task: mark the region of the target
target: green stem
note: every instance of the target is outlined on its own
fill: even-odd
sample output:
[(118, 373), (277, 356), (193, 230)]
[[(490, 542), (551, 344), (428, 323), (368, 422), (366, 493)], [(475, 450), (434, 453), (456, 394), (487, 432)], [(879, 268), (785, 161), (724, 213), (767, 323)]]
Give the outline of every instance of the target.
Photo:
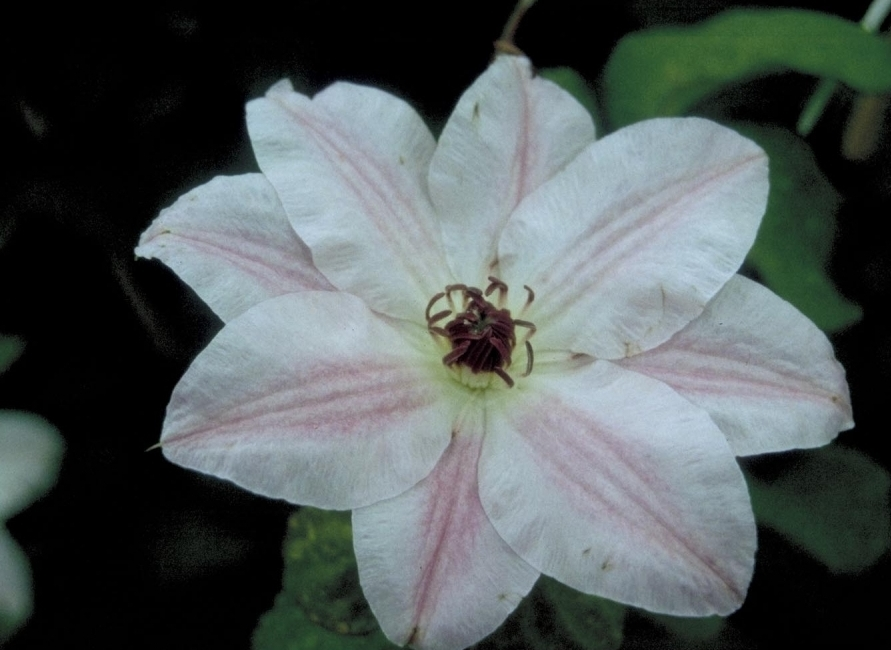
[[(803, 137), (807, 136), (812, 130), (824, 111), (828, 103), (838, 86), (838, 81), (830, 79), (821, 79), (814, 92), (802, 112), (796, 126), (797, 132)], [(891, 0), (873, 0), (860, 22), (861, 27), (868, 32), (875, 32), (881, 25), (891, 10)]]

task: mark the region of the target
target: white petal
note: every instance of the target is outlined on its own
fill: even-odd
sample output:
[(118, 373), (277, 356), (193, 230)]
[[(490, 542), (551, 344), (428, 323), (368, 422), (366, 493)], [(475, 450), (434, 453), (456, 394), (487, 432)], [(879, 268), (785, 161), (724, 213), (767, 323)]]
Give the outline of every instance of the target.
[(168, 408), (161, 441), (165, 456), (178, 464), (229, 480), (257, 493), (324, 508), (347, 509), (366, 505), (403, 492), (430, 472), (450, 440), (451, 427), (461, 402), (452, 391), (457, 390), (433, 351), (420, 352), (405, 323), (393, 327), (369, 310), (357, 297), (338, 292), (306, 292), (269, 299), (230, 322), (196, 359), (175, 389)]
[(849, 394), (843, 367), (835, 359), (831, 345), (823, 333), (795, 308), (765, 288), (740, 276), (735, 276), (715, 298), (701, 316), (663, 345), (644, 353), (618, 362), (624, 367), (663, 381), (694, 404), (706, 410), (726, 435), (735, 454), (745, 455), (819, 446), (828, 443), (840, 431), (853, 427)]
[(309, 250), (292, 229), (274, 189), (260, 173), (230, 177), (218, 177), (180, 197), (172, 206), (164, 210), (143, 234), (135, 251), (138, 256), (159, 259), (176, 272), (225, 322), (263, 300), (286, 293), (308, 290), (329, 290), (333, 288), (313, 264)]
[(632, 125), (592, 144), (560, 174), (524, 201), (506, 226), (499, 249), (502, 277), (510, 286), (530, 285), (537, 297), (526, 317), (540, 327), (534, 342), (543, 349), (567, 349), (601, 358), (621, 358), (659, 345), (701, 313), (707, 303), (737, 270), (754, 240), (767, 200), (767, 157), (758, 146), (725, 127), (697, 118), (651, 120)]
[(40, 496), (55, 482), (63, 449), (63, 444), (56, 429), (42, 418), (30, 413), (14, 411), (0, 411), (0, 521), (18, 512)]
[(452, 281), (447, 272), (440, 234), (426, 190), (426, 172), (436, 142), (419, 116), (405, 102), (382, 91), (344, 83), (333, 85), (311, 99), (294, 92), (287, 81), (273, 86), (266, 96), (247, 105), (248, 127), (258, 163), (274, 187), (295, 230), (310, 247), (315, 264), (335, 286), (363, 298), (373, 309), (394, 316), (419, 321), (429, 298)]
[(517, 553), (536, 568), (577, 589), (658, 612), (680, 615), (727, 614), (741, 605), (752, 574), (756, 542), (754, 522), (745, 482), (725, 439), (705, 412), (691, 405), (660, 382), (624, 370), (604, 360), (564, 374), (534, 374), (525, 381), (510, 408), (491, 414), (480, 462), (481, 501), (495, 528)]
[(2, 525), (0, 523), (0, 618), (11, 627), (17, 627), (31, 614), (32, 604), (31, 573), (25, 555)]
[(480, 504), (477, 479), (477, 465), (483, 431), (483, 410), (477, 405), (457, 424), (452, 442), (433, 472), (416, 486), (399, 496), (353, 512), (354, 541), (363, 590), (385, 634), (395, 643), (423, 649), (461, 649), (473, 644), (496, 629), (530, 590), (539, 574), (513, 552), (494, 530)]
[(447, 252), (455, 277), (466, 283), (481, 283), (492, 271), (498, 237), (509, 216), (522, 199), (561, 169), (595, 138), (591, 116), (572, 96), (551, 82), (533, 75), (529, 60), (514, 56), (500, 56), (462, 96), (442, 133), (431, 164), (429, 180), (431, 196), (442, 219)]

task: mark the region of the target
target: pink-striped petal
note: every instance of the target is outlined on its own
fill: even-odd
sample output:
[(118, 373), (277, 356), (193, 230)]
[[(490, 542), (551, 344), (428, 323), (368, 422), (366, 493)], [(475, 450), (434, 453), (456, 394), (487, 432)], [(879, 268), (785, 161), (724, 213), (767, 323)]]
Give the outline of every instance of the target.
[(484, 283), (484, 279), (493, 272), (498, 238), (509, 216), (522, 199), (561, 169), (594, 139), (594, 127), (589, 114), (574, 98), (553, 83), (534, 76), (528, 59), (512, 56), (500, 56), (463, 94), (441, 135), (430, 168), (430, 192), (442, 220), (447, 252), (455, 277), (469, 284)]
[(159, 259), (176, 272), (214, 311), (224, 321), (228, 321), (265, 299), (292, 292), (334, 289), (314, 265), (309, 250), (292, 229), (274, 189), (260, 173), (230, 177), (218, 177), (180, 197), (172, 206), (162, 211), (141, 237), (135, 252), (140, 257)]
[(729, 129), (699, 118), (651, 120), (632, 125), (592, 144), (559, 175), (528, 197), (519, 207), (505, 228), (499, 249), (503, 279), (513, 286), (530, 285), (537, 298), (525, 317), (540, 327), (535, 339), (537, 349), (565, 349), (614, 360), (658, 346), (700, 314), (709, 301), (738, 269), (753, 242), (767, 201), (767, 157), (758, 146)]
[(440, 233), (426, 189), (426, 172), (436, 143), (420, 117), (402, 100), (376, 89), (344, 83), (334, 84), (311, 99), (295, 92), (287, 81), (273, 86), (264, 97), (247, 104), (248, 129), (260, 168), (272, 183), (295, 230), (312, 250), (314, 263), (340, 289), (362, 297), (373, 309), (393, 316), (419, 321), (429, 298), (452, 281), (445, 262)]
[(755, 527), (745, 482), (725, 438), (705, 412), (690, 404), (662, 383), (625, 370), (607, 361), (598, 361), (570, 372), (529, 376), (511, 407), (491, 413), (479, 466), (481, 501), (496, 530), (522, 558), (539, 570), (579, 590), (659, 612), (692, 616), (728, 613), (741, 606), (752, 574), (756, 544)]
[(177, 464), (229, 480), (256, 493), (323, 508), (346, 509), (367, 505), (403, 492), (430, 472), (450, 440), (451, 428), (460, 405), (455, 384), (449, 380), (435, 354), (417, 349), (419, 340), (431, 345), (425, 331), (409, 331), (409, 324), (389, 325), (356, 297), (341, 292), (306, 292), (269, 299), (230, 322), (195, 360), (173, 392), (160, 439), (165, 456)]
[(470, 646), (496, 629), (530, 590), (539, 574), (515, 554), (494, 530), (480, 504), (477, 479), (477, 467), (484, 425), (483, 409), (477, 404), (470, 406), (455, 426), (452, 442), (431, 474), (407, 492), (394, 498), (353, 511), (354, 542), (363, 590), (384, 632), (394, 643), (427, 650), (454, 650)]
[(745, 455), (819, 446), (829, 442), (841, 431), (853, 427), (852, 413), (844, 369), (836, 360), (831, 345), (824, 334), (795, 308), (765, 288), (740, 276), (734, 276), (700, 316), (662, 346), (619, 362), (623, 367), (663, 381), (688, 400), (707, 411), (725, 434), (735, 454)]

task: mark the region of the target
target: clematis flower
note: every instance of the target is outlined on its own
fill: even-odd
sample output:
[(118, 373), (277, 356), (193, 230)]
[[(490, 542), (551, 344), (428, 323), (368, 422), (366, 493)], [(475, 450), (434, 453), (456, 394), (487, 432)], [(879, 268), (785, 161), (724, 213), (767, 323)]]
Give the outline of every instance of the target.
[(437, 142), (409, 105), (381, 90), (338, 82), (310, 99), (282, 81), (247, 106), (248, 128), (261, 173), (217, 178), (183, 196), (145, 232), (136, 253), (168, 263), (226, 323), (187, 371), (171, 397), (160, 441), (171, 461), (236, 483), (254, 492), (316, 507), (353, 510), (354, 543), (362, 587), (384, 632), (393, 642), (423, 648), (462, 648), (495, 630), (544, 572), (581, 591), (674, 615), (726, 614), (741, 606), (752, 574), (757, 537), (747, 490), (734, 456), (825, 444), (852, 423), (846, 380), (826, 338), (790, 304), (736, 273), (753, 241), (767, 201), (767, 158), (759, 147), (728, 129), (699, 118), (644, 121), (596, 141), (590, 116), (568, 93), (533, 74), (525, 58), (501, 56), (463, 95)]

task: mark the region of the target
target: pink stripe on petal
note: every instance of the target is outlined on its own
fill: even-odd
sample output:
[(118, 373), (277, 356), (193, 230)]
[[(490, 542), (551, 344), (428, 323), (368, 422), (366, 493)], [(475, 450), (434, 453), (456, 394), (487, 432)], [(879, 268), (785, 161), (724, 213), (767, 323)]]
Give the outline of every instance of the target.
[(740, 455), (778, 451), (826, 444), (840, 431), (853, 427), (850, 401), (844, 370), (834, 357), (831, 345), (823, 333), (796, 309), (763, 287), (740, 276), (735, 276), (709, 305), (701, 316), (663, 345), (619, 362), (623, 367), (663, 381), (684, 397), (707, 411), (726, 435), (734, 452)]
[(409, 333), (385, 323), (354, 296), (334, 292), (306, 292), (267, 300), (229, 323), (193, 363), (172, 395), (161, 440), (165, 455), (176, 463), (230, 480), (252, 491), (302, 504), (341, 509), (363, 506), (402, 492), (428, 474), (449, 441), (452, 423), (460, 405), (453, 383), (434, 358), (415, 348)]
[(493, 412), (480, 464), (481, 498), (494, 527), (518, 554), (538, 569), (577, 589), (656, 611), (687, 616), (729, 612), (741, 605), (751, 576), (756, 532), (744, 480), (721, 434), (706, 415), (657, 382), (625, 372), (607, 362), (598, 362), (565, 374), (541, 376), (528, 394), (501, 413)]
[(138, 256), (159, 259), (176, 272), (226, 322), (263, 300), (287, 293), (311, 290), (332, 291), (332, 286), (314, 265), (309, 250), (294, 232), (272, 187), (260, 173), (231, 177), (218, 177), (184, 195), (171, 206), (163, 211), (142, 236), (135, 252)]
[(483, 284), (496, 263), (498, 238), (510, 216), (522, 200), (560, 170), (594, 139), (594, 128), (589, 114), (572, 96), (551, 82), (535, 76), (528, 59), (512, 56), (500, 56), (462, 96), (444, 129), (430, 165), (429, 183), (431, 197), (443, 221), (443, 233), (450, 264), (459, 281), (471, 284)]
[(603, 358), (619, 358), (657, 346), (700, 314), (706, 303), (737, 270), (754, 239), (765, 205), (767, 193), (766, 156), (756, 145), (728, 129), (704, 120), (689, 118), (648, 121), (623, 129), (589, 146), (567, 168), (524, 200), (506, 226), (500, 243), (501, 279), (513, 286), (530, 285), (537, 296), (526, 317), (540, 326), (535, 340), (539, 349), (569, 350)]
[(338, 83), (310, 99), (293, 91), (288, 83), (279, 83), (264, 97), (248, 104), (248, 126), (261, 170), (275, 187), (294, 228), (312, 249), (315, 263), (338, 288), (357, 294), (375, 309), (397, 317), (419, 320), (427, 300), (451, 281), (446, 267), (439, 228), (426, 190), (426, 173), (435, 143), (420, 117), (403, 101), (376, 89)]
[(356, 551), (362, 585), (371, 606), (387, 636), (397, 644), (409, 643), (418, 648), (461, 648), (469, 646), (493, 631), (519, 603), (535, 582), (538, 574), (509, 548), (493, 529), (479, 501), (477, 467), (482, 434), (482, 405), (470, 404), (456, 428), (451, 444), (432, 473), (415, 487), (396, 498), (354, 511), (353, 521)]

